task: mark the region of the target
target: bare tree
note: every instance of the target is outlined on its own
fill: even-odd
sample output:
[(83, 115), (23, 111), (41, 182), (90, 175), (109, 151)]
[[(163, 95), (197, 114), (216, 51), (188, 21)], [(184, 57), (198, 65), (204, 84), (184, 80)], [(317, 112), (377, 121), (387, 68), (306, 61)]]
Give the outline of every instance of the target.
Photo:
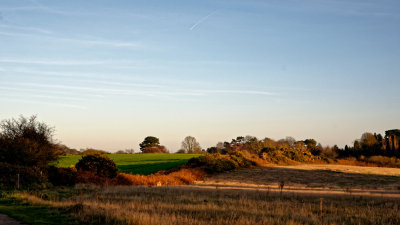
[(127, 149), (126, 148), (125, 153), (130, 154), (134, 154), (135, 152), (135, 151), (132, 147), (131, 149)]
[(199, 143), (195, 138), (191, 136), (187, 136), (183, 141), (182, 144), (182, 149), (183, 149), (188, 153), (201, 153), (201, 147)]

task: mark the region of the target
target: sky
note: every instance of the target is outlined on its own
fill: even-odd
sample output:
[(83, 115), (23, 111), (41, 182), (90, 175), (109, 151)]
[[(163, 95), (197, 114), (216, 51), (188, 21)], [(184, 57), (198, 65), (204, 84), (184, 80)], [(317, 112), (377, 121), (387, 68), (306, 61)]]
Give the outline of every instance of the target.
[(172, 152), (178, 150), (183, 139), (189, 135), (195, 137), (204, 149), (213, 146), (220, 141), (228, 141), (239, 136), (251, 135), (260, 138), (268, 137), (276, 140), (290, 136), (298, 140), (313, 138), (324, 145), (350, 145), (365, 132), (383, 133), (389, 129), (400, 128), (400, 0), (201, 0), (139, 1), (127, 0), (99, 1), (23, 0), (0, 0), (0, 120), (37, 114), (39, 120), (55, 127), (55, 139), (75, 149), (96, 148), (113, 152), (132, 148), (139, 152), (139, 143), (147, 136), (155, 136)]

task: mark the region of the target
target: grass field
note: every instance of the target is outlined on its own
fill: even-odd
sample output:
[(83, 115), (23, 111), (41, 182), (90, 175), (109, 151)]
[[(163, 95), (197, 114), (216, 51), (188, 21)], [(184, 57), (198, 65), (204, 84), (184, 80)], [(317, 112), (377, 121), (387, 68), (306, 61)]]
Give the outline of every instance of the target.
[[(167, 170), (183, 164), (187, 163), (189, 159), (199, 156), (198, 154), (110, 154), (106, 156), (111, 157), (116, 164), (119, 170), (119, 172), (135, 174), (141, 174), (146, 175), (155, 173), (161, 170)], [(66, 156), (60, 158), (56, 166), (61, 167), (68, 167), (77, 163), (82, 156)]]
[(226, 190), (217, 188), (211, 189), (194, 188), (189, 186), (176, 187), (172, 186), (166, 187), (147, 187), (113, 186), (100, 188), (93, 186), (78, 186), (70, 191), (80, 193), (68, 198), (60, 198), (54, 190), (46, 195), (46, 201), (39, 196), (28, 193), (19, 194), (19, 198), (23, 199), (33, 205), (45, 205), (70, 211), (70, 215), (79, 220), (81, 224), (150, 225), (162, 224), (169, 225), (177, 224), (198, 225), (209, 225), (236, 224), (240, 225), (271, 224), (312, 224), (316, 225), (325, 224), (400, 224), (399, 198), (393, 198), (344, 195), (339, 196), (325, 195), (312, 195), (301, 193), (283, 193), (249, 190)]
[[(45, 206), (45, 213), (59, 211), (78, 220), (80, 224), (133, 224), (137, 225), (174, 224), (202, 225), (237, 224), (241, 225), (260, 224), (328, 224), (400, 224), (400, 169), (362, 167), (335, 165), (297, 165), (289, 166), (258, 167), (222, 173), (208, 178), (203, 182), (207, 187), (201, 185), (148, 187), (140, 186), (112, 186), (102, 187), (90, 185), (78, 185), (74, 187), (36, 191), (18, 192), (8, 198), (15, 198), (30, 204), (34, 209), (38, 209), (38, 216), (41, 212), (40, 207)], [(285, 186), (282, 191), (277, 190), (280, 181), (285, 181)], [(15, 210), (12, 205), (8, 207), (11, 213)], [(14, 216), (21, 221), (22, 214)], [(71, 219), (69, 223), (73, 224), (75, 220)], [(10, 215), (3, 207), (3, 212)], [(316, 190), (321, 188), (325, 191)], [(49, 221), (54, 219), (49, 217)]]

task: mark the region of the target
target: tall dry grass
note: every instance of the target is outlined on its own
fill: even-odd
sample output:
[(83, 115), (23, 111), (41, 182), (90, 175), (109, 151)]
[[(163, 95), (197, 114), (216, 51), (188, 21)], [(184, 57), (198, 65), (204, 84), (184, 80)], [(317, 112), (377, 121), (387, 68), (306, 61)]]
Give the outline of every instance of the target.
[(74, 195), (63, 199), (58, 196), (50, 195), (46, 197), (50, 200), (45, 200), (27, 193), (18, 196), (33, 204), (46, 204), (58, 208), (64, 208), (84, 223), (99, 224), (131, 224), (144, 225), (163, 224), (168, 225), (177, 224), (194, 225), (241, 224), (245, 225), (262, 224), (376, 224), (400, 224), (399, 199), (345, 196), (324, 196), (297, 194), (280, 194), (269, 192), (209, 189), (199, 189), (180, 187), (161, 187), (113, 186), (100, 188), (96, 187), (76, 187), (73, 191)]

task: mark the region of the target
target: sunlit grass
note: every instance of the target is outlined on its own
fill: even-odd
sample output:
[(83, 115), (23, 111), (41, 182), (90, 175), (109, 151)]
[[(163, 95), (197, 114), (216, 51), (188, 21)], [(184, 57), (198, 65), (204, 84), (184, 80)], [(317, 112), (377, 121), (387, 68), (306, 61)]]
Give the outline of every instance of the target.
[[(119, 172), (135, 174), (141, 174), (146, 175), (155, 173), (161, 170), (167, 170), (183, 164), (187, 163), (190, 158), (201, 156), (198, 154), (108, 154), (107, 156), (111, 158), (116, 164), (119, 170)], [(76, 164), (82, 156), (65, 156), (60, 158), (56, 166), (61, 167), (69, 167)]]

